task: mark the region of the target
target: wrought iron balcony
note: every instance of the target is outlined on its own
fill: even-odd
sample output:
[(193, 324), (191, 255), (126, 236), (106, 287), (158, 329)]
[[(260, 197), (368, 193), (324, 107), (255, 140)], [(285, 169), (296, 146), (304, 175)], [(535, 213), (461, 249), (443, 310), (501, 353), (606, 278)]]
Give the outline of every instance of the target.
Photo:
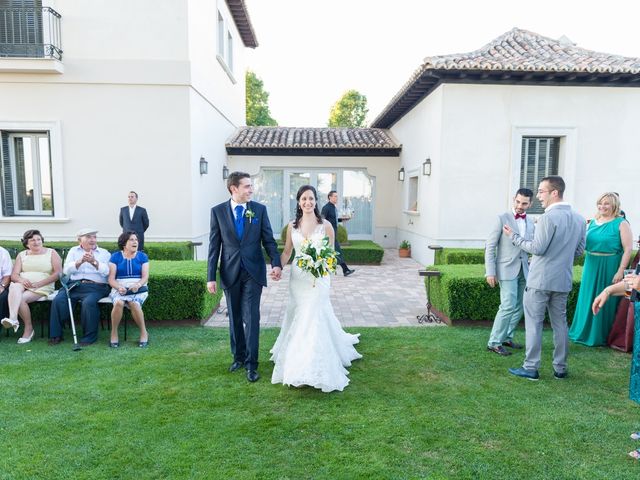
[(61, 15), (50, 7), (43, 7), (39, 8), (0, 8), (0, 57), (17, 57), (62, 59), (61, 36)]

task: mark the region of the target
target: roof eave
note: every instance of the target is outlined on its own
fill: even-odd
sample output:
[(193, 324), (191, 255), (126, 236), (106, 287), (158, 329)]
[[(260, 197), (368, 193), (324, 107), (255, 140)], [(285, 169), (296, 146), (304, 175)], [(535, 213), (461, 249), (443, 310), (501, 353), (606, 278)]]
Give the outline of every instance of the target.
[(371, 122), (370, 128), (390, 128), (411, 110), (442, 83), (488, 84), (505, 85), (575, 86), (640, 87), (640, 74), (629, 73), (550, 71), (510, 70), (425, 69), (418, 78), (407, 87), (399, 92), (389, 105)]
[(272, 156), (276, 155), (281, 156), (329, 156), (360, 157), (399, 157), (403, 147), (391, 148), (285, 148), (241, 147), (226, 146), (227, 155), (246, 156)]
[(249, 48), (256, 48), (258, 44), (257, 38), (251, 22), (247, 8), (244, 0), (226, 0), (227, 5), (231, 13), (244, 45)]

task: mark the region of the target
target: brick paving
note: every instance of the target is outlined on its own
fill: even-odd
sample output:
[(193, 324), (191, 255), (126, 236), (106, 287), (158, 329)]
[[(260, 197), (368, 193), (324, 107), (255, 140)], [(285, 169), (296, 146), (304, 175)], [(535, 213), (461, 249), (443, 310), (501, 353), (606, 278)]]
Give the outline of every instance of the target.
[[(343, 276), (340, 268), (338, 275), (332, 277), (331, 300), (336, 315), (344, 327), (361, 326), (384, 327), (407, 326), (419, 326), (416, 316), (426, 312), (426, 297), (423, 279), (417, 272), (424, 267), (411, 258), (399, 258), (397, 249), (386, 249), (380, 266), (361, 265), (349, 266), (357, 271), (348, 277)], [(280, 326), (285, 312), (291, 267), (287, 266), (284, 271), (282, 279), (278, 282), (268, 280), (268, 285), (263, 291), (261, 299), (261, 326), (266, 327)], [(223, 302), (217, 312), (204, 325), (214, 327), (228, 326), (224, 297)]]

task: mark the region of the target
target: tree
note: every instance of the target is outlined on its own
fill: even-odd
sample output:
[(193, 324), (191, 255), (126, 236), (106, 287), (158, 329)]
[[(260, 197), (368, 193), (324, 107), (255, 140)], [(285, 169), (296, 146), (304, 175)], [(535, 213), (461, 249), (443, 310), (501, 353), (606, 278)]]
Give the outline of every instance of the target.
[(269, 93), (265, 91), (263, 82), (255, 73), (248, 70), (245, 77), (246, 83), (246, 126), (277, 126), (277, 121), (271, 117), (268, 103)]
[(361, 94), (355, 90), (348, 90), (332, 107), (328, 123), (328, 127), (365, 127), (365, 119), (368, 112), (366, 96)]

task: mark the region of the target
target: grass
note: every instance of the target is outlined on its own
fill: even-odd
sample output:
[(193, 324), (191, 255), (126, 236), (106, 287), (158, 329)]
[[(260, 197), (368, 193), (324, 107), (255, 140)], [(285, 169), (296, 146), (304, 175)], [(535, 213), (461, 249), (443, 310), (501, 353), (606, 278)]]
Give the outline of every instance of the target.
[(268, 351), (279, 330), (263, 329), (261, 341), (261, 381), (250, 385), (240, 371), (230, 375), (227, 330), (196, 327), (151, 328), (151, 347), (142, 351), (131, 341), (117, 351), (106, 347), (106, 331), (101, 334), (102, 343), (73, 353), (69, 342), (51, 348), (41, 339), (25, 347), (17, 347), (14, 337), (0, 339), (0, 407), (4, 413), (0, 426), (0, 478), (149, 479), (200, 478), (284, 479), (323, 478), (404, 479), (424, 478), (479, 479), (508, 478), (531, 479), (638, 479), (640, 465), (625, 454), (639, 444), (628, 439), (632, 430), (640, 429), (640, 407), (627, 399), (630, 356), (607, 349), (571, 346), (570, 378), (563, 382), (551, 378), (551, 333), (546, 331), (540, 382), (532, 382), (507, 375), (506, 368), (520, 365), (523, 353), (504, 358), (485, 351), (488, 328), (361, 328), (360, 352), (365, 356), (350, 368), (352, 384), (343, 392), (325, 394), (310, 388), (295, 389), (271, 384)]

